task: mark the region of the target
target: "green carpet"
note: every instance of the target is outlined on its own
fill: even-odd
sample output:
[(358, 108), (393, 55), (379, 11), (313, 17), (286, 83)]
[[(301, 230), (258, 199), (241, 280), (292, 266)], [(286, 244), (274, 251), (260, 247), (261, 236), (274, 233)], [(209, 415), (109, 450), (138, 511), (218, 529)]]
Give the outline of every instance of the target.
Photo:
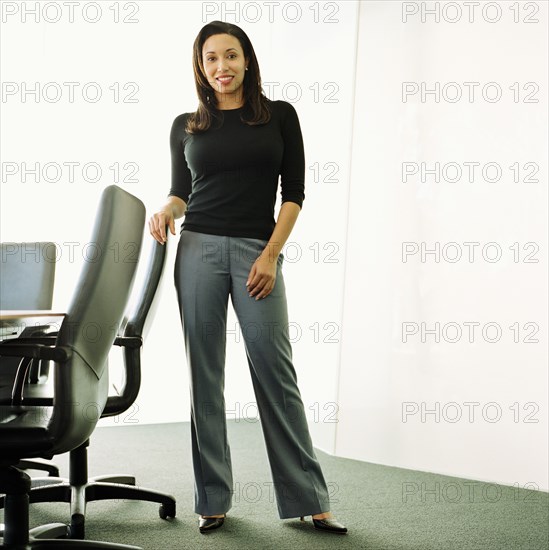
[[(172, 494), (177, 498), (177, 518), (165, 521), (159, 518), (157, 504), (131, 501), (102, 501), (88, 503), (86, 518), (86, 538), (137, 545), (146, 550), (221, 549), (226, 550), (261, 549), (290, 550), (315, 549), (429, 550), (546, 550), (549, 546), (549, 493), (531, 491), (333, 457), (316, 449), (316, 453), (331, 491), (332, 513), (350, 530), (346, 536), (315, 531), (309, 516), (304, 524), (297, 519), (279, 520), (268, 461), (260, 423), (230, 419), (228, 424), (235, 488), (232, 507), (223, 527), (205, 535), (198, 532), (198, 520), (193, 508), (193, 485), (189, 423), (97, 428), (89, 448), (89, 476), (122, 473), (136, 475), (138, 485)], [(57, 503), (31, 503), (30, 527), (45, 523), (69, 520), (69, 505)], [(68, 454), (55, 458), (63, 477), (68, 475)]]

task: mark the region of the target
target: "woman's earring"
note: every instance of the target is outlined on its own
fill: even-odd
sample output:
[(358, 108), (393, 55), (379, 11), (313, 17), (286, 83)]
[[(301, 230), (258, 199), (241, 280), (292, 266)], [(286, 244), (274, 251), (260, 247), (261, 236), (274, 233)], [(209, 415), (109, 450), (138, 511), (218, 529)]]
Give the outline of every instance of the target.
[(247, 66), (245, 70), (246, 70), (247, 72), (248, 68)]

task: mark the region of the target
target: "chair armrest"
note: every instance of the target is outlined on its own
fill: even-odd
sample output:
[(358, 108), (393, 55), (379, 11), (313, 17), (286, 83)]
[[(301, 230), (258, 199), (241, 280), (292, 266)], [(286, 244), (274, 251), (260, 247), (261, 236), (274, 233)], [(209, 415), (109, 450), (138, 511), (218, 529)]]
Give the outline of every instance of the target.
[(131, 337), (124, 336), (120, 336), (115, 339), (114, 344), (121, 347), (138, 348), (142, 346), (143, 342), (142, 338), (137, 336)]
[(39, 343), (32, 344), (30, 343), (14, 343), (3, 341), (5, 342), (0, 343), (0, 356), (24, 357), (28, 357), (36, 359), (42, 359), (51, 360), (60, 363), (66, 362), (72, 355), (72, 351), (70, 348), (63, 346), (49, 346)]
[(5, 340), (0, 342), (0, 346), (6, 346), (10, 343), (27, 344), (41, 344), (51, 346), (55, 345), (57, 338), (57, 334), (52, 335), (44, 336), (21, 337), (13, 339)]

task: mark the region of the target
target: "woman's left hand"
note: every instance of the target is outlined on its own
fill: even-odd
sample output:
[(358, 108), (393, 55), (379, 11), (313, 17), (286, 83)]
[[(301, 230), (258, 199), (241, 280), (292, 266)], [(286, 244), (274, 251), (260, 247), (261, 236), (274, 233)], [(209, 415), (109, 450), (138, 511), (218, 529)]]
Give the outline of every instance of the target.
[(250, 271), (246, 285), (250, 296), (255, 296), (256, 300), (264, 298), (270, 294), (275, 285), (277, 268), (277, 259), (273, 260), (269, 258), (269, 253), (266, 249), (255, 261)]

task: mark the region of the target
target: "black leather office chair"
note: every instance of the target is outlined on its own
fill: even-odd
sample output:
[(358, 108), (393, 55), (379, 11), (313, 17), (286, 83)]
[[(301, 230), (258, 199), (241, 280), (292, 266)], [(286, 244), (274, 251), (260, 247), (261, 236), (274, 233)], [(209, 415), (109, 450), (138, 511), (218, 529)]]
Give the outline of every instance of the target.
[[(28, 524), (30, 480), (28, 475), (14, 466), (20, 459), (39, 457), (51, 459), (55, 455), (71, 451), (87, 441), (95, 428), (99, 416), (89, 412), (95, 409), (101, 412), (106, 405), (108, 394), (108, 379), (107, 358), (116, 336), (116, 329), (120, 324), (135, 276), (137, 264), (129, 261), (122, 261), (110, 252), (113, 246), (131, 243), (141, 251), (145, 213), (144, 205), (140, 200), (114, 185), (104, 189), (94, 227), (92, 239), (100, 252), (95, 261), (85, 263), (54, 345), (36, 343), (35, 339), (0, 342), (0, 356), (29, 357), (53, 361), (54, 370), (54, 399), (50, 406), (0, 406), (0, 492), (6, 495), (2, 548), (13, 550), (32, 548), (101, 548), (141, 550), (140, 547), (93, 541), (46, 539), (47, 536), (60, 537), (69, 535), (70, 531), (65, 524), (54, 524), (32, 530), (29, 537)], [(95, 329), (92, 339), (90, 327)]]
[[(136, 481), (133, 476), (119, 474), (95, 477), (88, 480), (87, 442), (70, 452), (70, 466), (69, 479), (51, 477), (45, 478), (33, 478), (29, 502), (66, 502), (71, 504), (71, 537), (76, 538), (85, 538), (85, 520), (86, 502), (113, 499), (124, 499), (141, 500), (159, 503), (159, 514), (162, 519), (176, 516), (176, 501), (173, 496), (150, 489), (135, 486)], [(141, 348), (154, 314), (157, 292), (165, 263), (167, 244), (162, 245), (150, 237), (148, 260), (145, 264), (145, 253), (141, 262), (136, 282), (135, 291), (129, 304), (114, 345), (124, 348), (125, 383), (120, 394), (108, 398), (102, 417), (117, 416), (130, 408), (138, 396), (141, 380)], [(23, 403), (48, 404), (52, 398), (39, 387), (27, 387)], [(0, 498), (0, 508), (4, 504)]]
[[(0, 310), (44, 310), (52, 307), (57, 255), (56, 245), (52, 242), (5, 242), (0, 244), (1, 261), (0, 266)], [(16, 378), (23, 383), (46, 383), (49, 369), (49, 361), (41, 361), (30, 358), (0, 357), (0, 401), (14, 390), (13, 385)], [(59, 470), (54, 464), (35, 461), (20, 461), (16, 466), (21, 469), (45, 470), (51, 476), (59, 476)]]
[[(1, 259), (0, 268), (0, 310), (43, 310), (52, 308), (56, 261), (56, 247), (54, 242), (2, 242), (0, 246)], [(11, 387), (16, 373), (20, 366), (21, 361), (17, 358), (4, 356), (1, 360), (0, 379), (0, 387)], [(39, 363), (28, 358), (24, 358), (23, 365), (30, 375), (30, 365)], [(34, 369), (32, 373), (33, 378), (32, 382), (38, 382), (38, 369)]]

